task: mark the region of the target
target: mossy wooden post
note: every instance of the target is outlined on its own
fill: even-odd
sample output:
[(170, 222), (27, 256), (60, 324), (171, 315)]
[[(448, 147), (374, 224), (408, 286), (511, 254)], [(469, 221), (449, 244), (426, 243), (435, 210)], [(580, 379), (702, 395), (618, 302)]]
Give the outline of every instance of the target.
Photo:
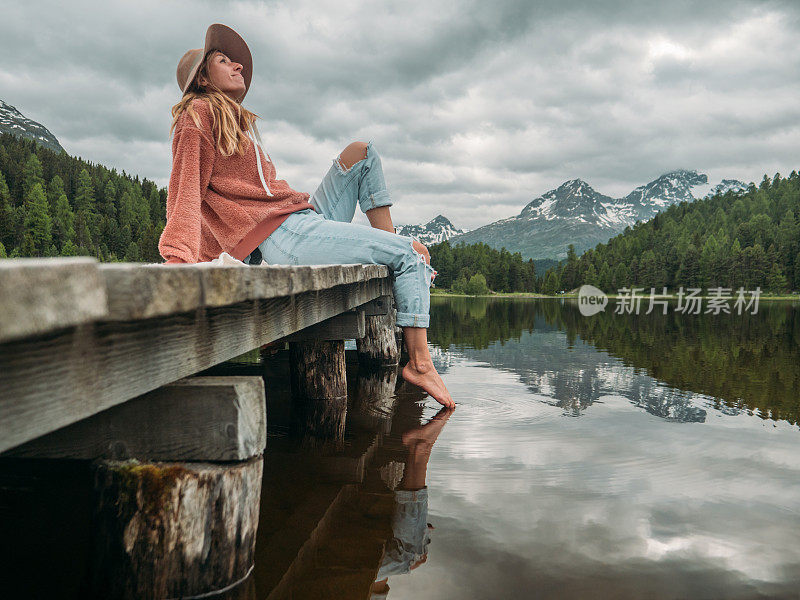
[(399, 353), (398, 341), (395, 333), (396, 309), (392, 307), (385, 314), (367, 315), (365, 322), (365, 337), (356, 340), (359, 363), (372, 366), (387, 366), (399, 364)]
[(140, 464), (135, 461), (97, 461), (95, 475), (97, 545), (92, 569), (93, 577), (92, 588), (97, 597), (126, 599), (151, 598), (171, 598), (196, 596), (228, 588), (245, 579), (253, 568), (263, 464), (263, 458), (259, 456), (247, 461), (225, 464), (199, 463), (154, 463)]
[(338, 340), (306, 340), (289, 343), (290, 376), (295, 409), (295, 425), (306, 441), (313, 445), (330, 443), (336, 446), (343, 443), (347, 403), (346, 366), (345, 360), (344, 339)]
[[(91, 590), (96, 598), (169, 598), (201, 596), (237, 585), (253, 570), (266, 436), (266, 417), (264, 379), (254, 376), (188, 377), (122, 404), (51, 435), (45, 440), (23, 445), (24, 454), (79, 457), (94, 457), (94, 535)], [(118, 460), (118, 454), (131, 456), (129, 460)]]

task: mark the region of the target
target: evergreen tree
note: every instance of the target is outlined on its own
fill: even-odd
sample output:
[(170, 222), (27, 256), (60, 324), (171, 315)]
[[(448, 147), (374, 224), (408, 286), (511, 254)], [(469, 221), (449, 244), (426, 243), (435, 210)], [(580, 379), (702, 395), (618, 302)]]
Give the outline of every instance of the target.
[(744, 286), (743, 259), (742, 250), (738, 238), (735, 238), (731, 248), (729, 267), (727, 273), (727, 279), (730, 283), (730, 287), (734, 290), (741, 286)]
[(156, 222), (165, 210), (164, 206), (162, 205), (161, 196), (155, 186), (150, 191), (148, 202), (149, 204), (149, 213), (153, 221)]
[(27, 198), (32, 188), (38, 183), (44, 190), (45, 184), (41, 162), (36, 154), (30, 154), (24, 165), (23, 170), (22, 189), (23, 199)]
[(35, 242), (32, 233), (28, 232), (24, 235), (23, 241), (21, 245), (18, 250), (17, 256), (24, 257), (35, 257), (37, 253)]
[(15, 208), (11, 200), (11, 196), (2, 171), (0, 171), (0, 241), (5, 247), (12, 248), (15, 246), (16, 235), (15, 218)]
[(33, 240), (33, 253), (27, 247), (24, 256), (47, 256), (52, 242), (52, 226), (47, 199), (41, 183), (37, 182), (31, 189), (26, 200), (25, 228)]
[(140, 262), (139, 248), (137, 242), (131, 242), (128, 247), (123, 260), (126, 262)]
[(88, 214), (95, 213), (95, 206), (94, 189), (91, 177), (86, 169), (83, 169), (79, 172), (77, 190), (74, 202), (75, 212), (83, 211)]
[(599, 288), (599, 280), (598, 275), (595, 268), (593, 264), (589, 264), (589, 265), (583, 278), (583, 284), (588, 284)]
[[(437, 287), (448, 288), (456, 292), (456, 282), (460, 281), (462, 286), (466, 286), (472, 276), (478, 273), (482, 273), (489, 289), (499, 289), (503, 291), (533, 291), (538, 287), (533, 260), (523, 261), (520, 253), (511, 254), (504, 248), (498, 251), (483, 243), (468, 245), (461, 243), (454, 247), (447, 241), (430, 246), (431, 264), (438, 270)], [(149, 259), (143, 248), (152, 246), (157, 249), (157, 242), (161, 229), (151, 224), (143, 229), (139, 238), (140, 251), (144, 259), (158, 261), (158, 256)], [(123, 226), (123, 235), (127, 234)]]
[(542, 291), (545, 294), (554, 294), (560, 290), (561, 288), (559, 277), (555, 269), (548, 269), (546, 273)]
[(61, 256), (78, 256), (79, 252), (78, 248), (72, 240), (68, 240), (64, 245), (61, 250)]
[(702, 287), (703, 277), (701, 273), (700, 254), (695, 245), (690, 243), (682, 260), (676, 278), (676, 283), (686, 287)]
[(78, 255), (87, 256), (91, 256), (93, 253), (94, 244), (87, 220), (87, 213), (81, 210), (76, 213), (75, 228), (75, 239), (77, 246)]
[(632, 284), (631, 279), (631, 272), (627, 265), (623, 262), (619, 262), (614, 269), (613, 284), (609, 292), (613, 293), (617, 293), (621, 288), (626, 287), (630, 288)]
[(800, 252), (796, 255), (794, 263), (795, 264), (794, 277), (793, 290), (800, 290)]
[(75, 229), (79, 239), (84, 235), (80, 230), (85, 227), (89, 237), (83, 241), (79, 241), (79, 247), (84, 247), (88, 255), (94, 255), (94, 240), (98, 240), (100, 236), (100, 224), (95, 202), (94, 189), (91, 176), (86, 169), (82, 169), (79, 174), (76, 194), (75, 199), (75, 212), (78, 216), (78, 224)]
[(770, 270), (766, 283), (767, 289), (776, 293), (782, 293), (788, 290), (788, 282), (778, 265), (773, 263)]
[(578, 262), (574, 244), (571, 242), (568, 246), (567, 257), (566, 263), (560, 276), (561, 287), (567, 291), (574, 289), (578, 284), (578, 278), (579, 274), (578, 267)]
[(140, 238), (142, 234), (151, 224), (151, 219), (149, 209), (149, 205), (146, 199), (141, 194), (140, 190), (136, 191), (140, 193), (134, 194), (134, 202), (133, 206), (134, 216), (134, 234), (136, 238)]
[(461, 294), (465, 294), (468, 281), (466, 275), (462, 272), (453, 284), (451, 288), (454, 293)]
[(604, 259), (601, 263), (597, 287), (607, 293), (613, 289), (613, 283), (611, 269), (608, 264)]
[(117, 196), (116, 187), (111, 179), (109, 179), (104, 188), (104, 198), (102, 214), (112, 221), (116, 218), (117, 211), (115, 206), (116, 202), (116, 194)]
[(713, 233), (708, 236), (701, 252), (700, 260), (701, 282), (702, 287), (706, 287), (718, 284), (715, 271), (718, 246), (716, 238)]
[(47, 198), (51, 216), (55, 216), (55, 208), (60, 196), (65, 194), (64, 183), (62, 179), (59, 175), (54, 175), (48, 184), (47, 189)]
[(744, 249), (742, 259), (742, 270), (745, 288), (753, 290), (757, 287), (766, 288), (766, 281), (768, 273), (768, 259), (766, 253), (760, 243)]
[(70, 206), (66, 195), (62, 194), (57, 200), (55, 208), (55, 215), (53, 221), (53, 237), (57, 247), (63, 249), (68, 241), (73, 241), (75, 237), (75, 216)]

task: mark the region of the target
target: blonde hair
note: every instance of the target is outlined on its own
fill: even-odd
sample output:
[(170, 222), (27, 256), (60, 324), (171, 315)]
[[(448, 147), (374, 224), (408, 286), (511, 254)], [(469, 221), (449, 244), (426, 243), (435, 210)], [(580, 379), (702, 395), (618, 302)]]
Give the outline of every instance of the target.
[[(208, 73), (208, 64), (212, 57), (220, 50), (212, 49), (205, 56), (192, 82), (179, 102), (172, 107), (171, 111), (173, 118), (169, 133), (171, 136), (181, 114), (185, 111), (192, 119), (197, 127), (201, 129), (201, 120), (191, 105), (196, 98), (206, 99), (211, 107), (213, 134), (216, 140), (216, 147), (224, 157), (228, 157), (236, 153), (242, 156), (252, 143), (246, 132), (258, 115), (242, 107), (240, 103), (234, 100), (227, 94), (223, 92), (212, 83)], [(201, 74), (209, 83), (205, 86), (201, 86), (198, 81)]]

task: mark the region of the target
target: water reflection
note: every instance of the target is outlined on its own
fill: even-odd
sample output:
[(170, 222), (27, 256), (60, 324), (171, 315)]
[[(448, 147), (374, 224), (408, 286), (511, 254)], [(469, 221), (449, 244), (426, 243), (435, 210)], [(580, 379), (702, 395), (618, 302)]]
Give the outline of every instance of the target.
[(389, 591), (388, 580), (390, 576), (409, 573), (427, 561), (429, 544), (434, 526), (428, 522), (428, 491), (426, 483), (427, 468), (433, 447), (446, 422), (455, 409), (444, 407), (429, 422), (422, 426), (413, 425), (405, 431), (399, 430), (400, 438), (405, 449), (404, 463), (395, 463), (402, 474), (399, 483), (395, 483), (398, 469), (386, 470), (385, 483), (393, 492), (392, 535), (384, 547), (384, 557), (377, 574), (377, 580), (371, 587), (371, 598), (385, 598)]
[(603, 393), (618, 393), (653, 415), (678, 421), (704, 421), (706, 405), (732, 414), (745, 413), (797, 423), (800, 416), (800, 305), (796, 303), (762, 303), (757, 315), (682, 315), (671, 310), (665, 315), (655, 312), (648, 315), (618, 315), (605, 311), (591, 317), (582, 316), (572, 301), (475, 298), (432, 298), (437, 319), (431, 323), (430, 339), (440, 350), (436, 365), (447, 371), (451, 347), (458, 353), (519, 374), (538, 398), (563, 408), (566, 415), (579, 416)]
[(400, 366), (369, 369), (352, 361), (348, 363), (348, 405), (344, 446), (308, 445), (294, 431), (291, 393), (285, 378), (285, 356), (277, 356), (265, 366), (271, 392), (268, 396), (269, 435), (256, 554), (255, 583), (259, 598), (352, 598), (383, 597), (389, 592), (389, 578), (414, 571), (426, 562), (433, 524), (428, 520), (428, 463), (435, 443), (453, 410), (443, 409), (429, 419), (424, 417), (426, 395), (399, 377)]
[[(796, 389), (785, 383), (798, 380), (797, 306), (766, 305), (753, 322), (677, 323), (673, 318), (622, 316), (583, 317), (569, 304), (550, 300), (435, 299), (432, 317), (437, 364), (446, 366), (445, 380), (460, 408), (439, 440), (430, 462), (431, 516), (437, 523), (436, 543), (424, 570), (392, 585), (398, 598), (795, 598), (800, 587), (800, 553), (796, 541), (800, 533), (800, 469), (797, 462)], [(663, 356), (692, 355), (693, 359), (672, 370)], [(711, 390), (736, 388), (740, 391), (725, 397), (711, 395)], [(742, 352), (759, 357), (755, 368), (741, 358)], [(739, 370), (718, 370), (724, 364)]]

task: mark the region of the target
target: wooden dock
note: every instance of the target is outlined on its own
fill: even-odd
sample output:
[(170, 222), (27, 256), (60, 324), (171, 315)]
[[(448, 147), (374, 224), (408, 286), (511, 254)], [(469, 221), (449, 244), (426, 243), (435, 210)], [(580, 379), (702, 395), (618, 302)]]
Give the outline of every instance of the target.
[(203, 371), (272, 342), (288, 342), (293, 399), (304, 431), (322, 445), (341, 442), (347, 405), (344, 340), (357, 339), (359, 363), (397, 364), (392, 284), (387, 267), (380, 265), (261, 266), (231, 267), (121, 263), (102, 264), (89, 257), (0, 260), (0, 460), (73, 459), (94, 461), (96, 594), (107, 597), (192, 597), (222, 589), (248, 577), (253, 565), (267, 423), (264, 378), (256, 376), (196, 376)]

